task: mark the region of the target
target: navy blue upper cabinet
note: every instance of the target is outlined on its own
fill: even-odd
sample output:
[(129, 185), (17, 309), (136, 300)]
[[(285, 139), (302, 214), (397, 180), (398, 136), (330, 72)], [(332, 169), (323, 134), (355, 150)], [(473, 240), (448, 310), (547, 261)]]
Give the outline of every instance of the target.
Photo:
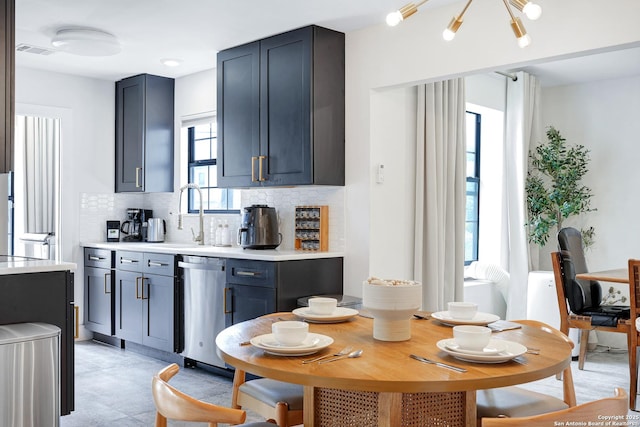
[(317, 26), (309, 26), (223, 51), (218, 54), (217, 64), (218, 146), (218, 187), (280, 186), (297, 185), (344, 185), (344, 34)]
[(116, 82), (116, 169), (115, 192), (172, 192), (174, 185), (173, 178), (174, 160), (174, 79), (146, 74), (141, 74)]

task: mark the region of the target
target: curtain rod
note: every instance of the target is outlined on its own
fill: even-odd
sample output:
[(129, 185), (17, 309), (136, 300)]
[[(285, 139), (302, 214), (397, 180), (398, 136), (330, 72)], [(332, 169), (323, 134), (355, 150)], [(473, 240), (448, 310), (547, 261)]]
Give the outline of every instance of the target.
[(495, 71), (495, 73), (502, 75), (509, 78), (513, 81), (517, 81), (518, 78), (517, 77), (515, 74), (511, 74), (499, 71)]

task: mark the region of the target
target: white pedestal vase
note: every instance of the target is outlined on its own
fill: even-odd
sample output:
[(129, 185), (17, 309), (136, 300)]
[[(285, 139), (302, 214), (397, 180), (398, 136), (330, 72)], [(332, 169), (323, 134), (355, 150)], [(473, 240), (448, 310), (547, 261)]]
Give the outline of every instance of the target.
[(383, 341), (404, 341), (411, 339), (411, 320), (413, 315), (420, 307), (422, 296), (422, 284), (414, 281), (382, 281), (378, 279), (372, 283), (366, 280), (363, 284), (363, 307), (373, 316), (373, 338)]

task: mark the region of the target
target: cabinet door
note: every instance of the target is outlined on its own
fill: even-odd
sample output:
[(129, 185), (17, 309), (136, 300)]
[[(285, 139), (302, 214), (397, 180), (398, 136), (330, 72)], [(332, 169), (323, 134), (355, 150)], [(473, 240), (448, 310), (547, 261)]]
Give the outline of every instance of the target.
[(260, 72), (260, 152), (265, 158), (262, 166), (266, 173), (265, 185), (312, 184), (311, 139), (311, 74), (312, 26), (301, 29), (285, 33), (262, 40), (260, 46), (261, 67)]
[(259, 42), (255, 42), (220, 52), (217, 57), (217, 124), (218, 129), (217, 174), (219, 187), (243, 187), (259, 184), (259, 122), (260, 118), (259, 89)]
[(267, 314), (275, 312), (276, 304), (276, 290), (272, 288), (231, 284), (229, 284), (225, 290), (225, 322), (227, 326), (258, 317)]
[(85, 327), (89, 330), (110, 336), (114, 334), (114, 314), (113, 307), (115, 300), (113, 290), (114, 275), (112, 270), (85, 266)]
[(115, 187), (116, 192), (144, 192), (143, 160), (144, 139), (145, 93), (144, 74), (116, 82), (116, 183)]
[(122, 271), (116, 270), (116, 315), (115, 334), (118, 338), (138, 343), (142, 343), (142, 287), (143, 278), (141, 272)]
[(143, 329), (142, 344), (151, 347), (170, 352), (174, 351), (174, 278), (170, 277), (150, 274), (144, 277), (142, 301), (143, 312), (142, 316), (143, 320)]

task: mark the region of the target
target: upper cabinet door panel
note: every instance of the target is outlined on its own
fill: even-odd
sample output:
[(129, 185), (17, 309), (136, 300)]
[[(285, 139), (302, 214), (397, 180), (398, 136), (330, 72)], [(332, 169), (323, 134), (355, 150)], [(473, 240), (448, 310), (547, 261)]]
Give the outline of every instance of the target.
[(311, 71), (312, 27), (301, 29), (265, 39), (261, 43), (261, 151), (266, 157), (266, 178), (270, 185), (305, 184), (312, 184), (311, 157)]
[(230, 187), (235, 186), (244, 187), (252, 185), (252, 174), (255, 184), (257, 178), (252, 171), (252, 164), (256, 164), (259, 153), (259, 114), (260, 110), (259, 89), (259, 62), (260, 58), (259, 43), (255, 42), (220, 52), (217, 59), (217, 71), (218, 171), (218, 185), (222, 187)]
[(143, 76), (139, 76), (116, 83), (117, 140), (116, 149), (117, 191), (143, 191), (143, 185), (141, 171), (143, 167), (144, 109), (144, 103), (145, 89)]

